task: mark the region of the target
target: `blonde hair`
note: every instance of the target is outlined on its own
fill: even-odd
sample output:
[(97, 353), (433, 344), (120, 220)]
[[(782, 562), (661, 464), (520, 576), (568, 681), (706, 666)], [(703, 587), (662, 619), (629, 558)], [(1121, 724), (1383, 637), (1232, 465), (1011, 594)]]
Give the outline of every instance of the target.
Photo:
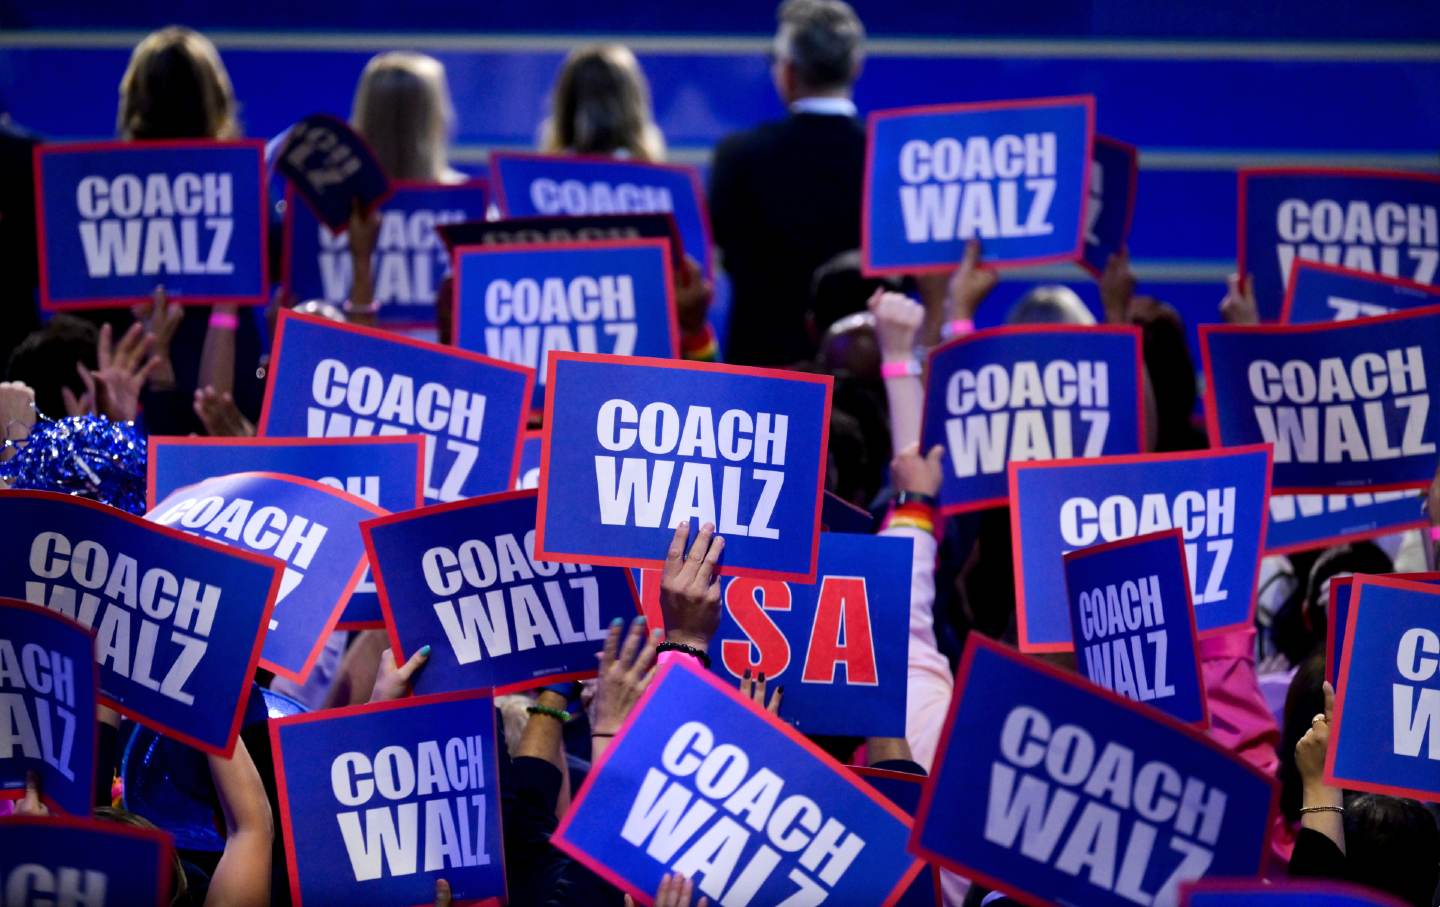
[(568, 151), (577, 153), (608, 154), (623, 151), (640, 160), (659, 161), (665, 157), (665, 145), (662, 133), (654, 122), (648, 83), (634, 54), (626, 46), (615, 44), (596, 44), (577, 48), (567, 56), (556, 79), (551, 98), (551, 113), (542, 127), (541, 149), (550, 152)]
[(213, 43), (198, 32), (177, 25), (152, 32), (136, 46), (120, 83), (116, 130), (119, 137), (129, 140), (192, 138), (225, 139), (238, 137), (241, 131), (237, 116), (237, 107), (230, 78)]
[(438, 60), (427, 55), (409, 52), (386, 52), (373, 57), (367, 64), (360, 78), (353, 101), (351, 124), (368, 142), (385, 171), (392, 179), (431, 182), (457, 182), (464, 178), (449, 167), (447, 155), (454, 115), (444, 67)]

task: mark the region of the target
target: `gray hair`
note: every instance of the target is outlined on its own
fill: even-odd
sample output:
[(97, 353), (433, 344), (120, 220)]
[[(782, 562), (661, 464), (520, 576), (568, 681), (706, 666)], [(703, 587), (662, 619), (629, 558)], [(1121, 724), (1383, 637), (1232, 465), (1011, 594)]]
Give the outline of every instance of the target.
[(1056, 324), (1095, 325), (1097, 320), (1074, 291), (1064, 285), (1043, 285), (1032, 288), (1013, 306), (1008, 315), (1007, 322), (1011, 324)]
[(848, 87), (857, 77), (862, 59), (865, 34), (863, 25), (851, 6), (842, 0), (785, 0), (778, 9), (779, 34), (787, 58), (794, 65), (797, 78), (806, 87), (813, 90), (828, 90)]

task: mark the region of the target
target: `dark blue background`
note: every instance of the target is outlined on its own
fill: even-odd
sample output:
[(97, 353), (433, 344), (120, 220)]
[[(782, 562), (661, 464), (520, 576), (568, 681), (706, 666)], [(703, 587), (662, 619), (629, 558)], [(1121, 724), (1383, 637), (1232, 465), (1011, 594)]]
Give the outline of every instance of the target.
[[(968, 368), (973, 374), (989, 364), (1003, 365), (1012, 377), (1011, 388), (1015, 388), (1013, 366), (1018, 361), (1036, 361), (1041, 372), (1050, 361), (1100, 360), (1107, 364), (1108, 405), (1082, 407), (1078, 401), (1070, 407), (1041, 406), (1054, 459), (1065, 459), (1083, 456), (1092, 424), (1080, 419), (1079, 410), (1103, 410), (1110, 415), (1101, 455), (1136, 453), (1141, 449), (1140, 411), (1141, 389), (1137, 372), (1139, 336), (1061, 326), (1047, 329), (1029, 326), (1022, 332), (972, 336), (936, 349), (930, 357), (926, 383), (922, 448), (926, 450), (937, 444), (947, 446), (940, 497), (942, 508), (973, 508), (978, 504), (1008, 497), (1007, 471), (1017, 409), (1007, 407), (990, 412), (981, 408), (978, 399), (966, 414), (951, 417), (946, 405), (948, 382), (957, 371)], [(1003, 445), (1005, 456), (999, 472), (984, 473), (983, 458), (977, 455), (976, 465), (983, 468), (974, 477), (956, 476), (955, 452), (949, 442), (946, 425), (951, 418), (959, 420), (963, 429), (967, 418), (973, 415), (993, 417), (998, 412), (1009, 414)], [(1059, 412), (1070, 417), (1072, 450), (1069, 454), (1054, 449), (1053, 416)]]
[[(267, 439), (265, 444), (253, 444), (241, 439), (219, 439), (168, 446), (162, 438), (152, 438), (150, 469), (156, 484), (149, 492), (157, 502), (178, 488), (213, 477), (248, 471), (269, 471), (320, 481), (339, 480), (342, 489), (358, 495), (360, 491), (346, 484), (353, 479), (363, 490), (366, 477), (377, 477), (378, 493), (373, 503), (391, 512), (410, 510), (424, 503), (416, 495), (418, 472), (423, 469), (423, 453), (419, 443), (397, 443), (388, 438), (372, 443), (331, 443), (323, 439)], [(379, 627), (383, 619), (369, 568), (342, 613), (342, 624), (366, 623)]]
[(1166, 682), (1175, 688), (1171, 695), (1144, 703), (1189, 724), (1204, 721), (1206, 714), (1199, 667), (1199, 658), (1182, 543), (1167, 532), (1127, 546), (1100, 551), (1085, 548), (1064, 559), (1067, 594), (1080, 675), (1090, 677), (1084, 668), (1090, 655), (1081, 627), (1080, 594), (1156, 575), (1165, 621), (1157, 626), (1142, 626), (1135, 631), (1115, 630), (1089, 644), (1099, 660), (1101, 645), (1123, 644), (1133, 656), (1131, 637), (1138, 637), (1146, 662), (1143, 666), (1147, 686), (1153, 690), (1157, 682), (1154, 650), (1147, 637), (1158, 630), (1167, 633)]
[[(1185, 778), (1196, 777), (1223, 790), (1228, 799), (1208, 876), (1251, 876), (1260, 869), (1269, 824), (1267, 817), (1273, 797), (1271, 785), (1240, 759), (1227, 755), (1219, 746), (1151, 719), (1145, 712), (1100, 697), (1078, 678), (1063, 680), (1029, 666), (1029, 658), (1001, 654), (998, 644), (972, 637), (973, 661), (953, 704), (947, 748), (939, 755), (930, 783), (933, 794), (926, 820), (916, 843), (1046, 901), (1101, 904), (1129, 904), (1117, 894), (1088, 884), (1088, 871), (1073, 876), (1052, 867), (1066, 840), (1062, 836), (1048, 864), (1029, 858), (1016, 848), (1001, 847), (984, 839), (982, 820), (990, 795), (992, 764), (1013, 765), (1000, 752), (1000, 734), (1008, 715), (1018, 706), (1030, 706), (1046, 714), (1054, 728), (1075, 723), (1093, 735), (1097, 759), (1107, 742), (1114, 741), (1133, 750), (1135, 769), (1154, 759), (1171, 765)], [(1143, 882), (1145, 891), (1153, 893), (1178, 865), (1179, 855), (1165, 845), (1174, 824), (1161, 825)], [(1013, 766), (1018, 777), (1033, 773), (1051, 785), (1052, 790), (1066, 789), (1051, 779), (1042, 764), (1030, 770)], [(1132, 811), (1121, 809), (1121, 848), (1139, 815)], [(1066, 825), (1072, 824), (1090, 798), (1074, 788), (1080, 800)], [(1095, 798), (1106, 806), (1115, 806), (1109, 798)]]
[[(1144, 493), (1164, 493), (1170, 503), (1180, 491), (1236, 486), (1233, 544), (1221, 586), (1229, 595), (1219, 603), (1196, 604), (1198, 630), (1249, 625), (1256, 578), (1257, 552), (1263, 533), (1267, 462), (1263, 452), (1228, 453), (1216, 452), (1195, 457), (1145, 463), (1143, 468), (1133, 463), (1082, 463), (1069, 466), (1027, 466), (1018, 470), (1017, 500), (1019, 535), (1013, 539), (1024, 581), (1023, 600), (1017, 605), (1027, 610), (1030, 642), (1070, 644), (1072, 638), (1065, 602), (1062, 554), (1068, 549), (1060, 530), (1059, 516), (1062, 504), (1074, 495), (1088, 497), (1098, 505), (1107, 495), (1126, 494), (1139, 505)], [(1215, 556), (1206, 551), (1207, 536), (1186, 540), (1198, 544), (1197, 563), (1188, 565), (1195, 579), (1191, 588), (1205, 589)]]
[[(480, 500), (462, 508), (418, 512), (407, 519), (368, 529), (403, 652), (409, 657), (424, 644), (432, 647), (431, 656), (415, 681), (416, 692), (423, 694), (489, 687), (509, 689), (543, 685), (545, 676), (579, 672), (594, 673), (605, 633), (614, 618), (629, 620), (636, 616), (639, 604), (624, 568), (592, 567), (580, 572), (567, 572), (571, 565), (552, 564), (554, 575), (505, 582), (501, 579), (481, 590), (464, 583), (454, 595), (439, 595), (429, 588), (423, 572), (423, 555), (431, 548), (440, 545), (455, 551), (467, 540), (479, 539), (499, 558), (494, 541), (498, 535), (513, 534), (523, 548), (525, 535), (536, 525), (536, 499), (533, 493), (524, 497), (486, 503)], [(541, 641), (525, 652), (515, 649), (514, 613), (510, 606), (509, 589), (530, 585), (549, 618), (549, 598), (544, 585), (555, 582), (562, 591), (574, 631), (584, 634), (584, 591), (571, 585), (572, 578), (590, 577), (598, 585), (600, 638), (548, 646)], [(460, 665), (433, 607), (440, 601), (454, 602), (460, 623), (458, 600), (471, 594), (480, 597), (487, 613), (494, 613), (487, 600), (490, 591), (506, 592), (504, 613), (511, 652), (493, 655), (481, 641), (482, 659)]]
[[(1016, 109), (918, 112), (912, 116), (879, 119), (871, 123), (872, 144), (867, 161), (869, 204), (867, 265), (877, 268), (925, 267), (935, 265), (948, 268), (962, 257), (967, 237), (908, 241), (899, 190), (905, 184), (898, 169), (902, 148), (914, 138), (931, 143), (943, 138), (955, 138), (963, 145), (972, 135), (992, 140), (1000, 135), (1054, 132), (1056, 136), (1056, 168), (1053, 194), (1044, 221), (1054, 228), (1048, 235), (1017, 237), (980, 237), (984, 257), (992, 263), (1060, 256), (1076, 252), (1084, 213), (1083, 187), (1090, 163), (1087, 147), (1089, 122), (1086, 107), (1079, 103)], [(954, 211), (964, 211), (963, 194), (969, 194), (971, 184), (988, 184), (994, 204), (995, 225), (1005, 223), (997, 187), (1004, 180), (980, 178), (953, 182), (963, 188), (962, 200)], [(1034, 194), (1024, 186), (1029, 174), (1017, 177), (1017, 223), (1025, 225)], [(932, 178), (916, 185), (947, 185)], [(939, 235), (954, 231), (954, 221), (947, 232), (942, 224)]]

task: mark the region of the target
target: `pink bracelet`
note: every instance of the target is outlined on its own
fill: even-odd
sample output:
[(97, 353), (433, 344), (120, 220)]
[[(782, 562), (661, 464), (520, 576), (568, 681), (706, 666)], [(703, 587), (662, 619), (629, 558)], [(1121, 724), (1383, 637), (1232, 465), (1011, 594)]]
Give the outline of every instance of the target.
[(907, 377), (917, 377), (921, 375), (922, 370), (919, 362), (913, 359), (899, 360), (886, 361), (881, 364), (881, 374), (884, 379)]
[(948, 340), (974, 332), (975, 326), (972, 319), (957, 319), (944, 324), (941, 329), (941, 335), (943, 339)]
[(210, 327), (225, 330), (229, 330), (233, 331), (237, 329), (239, 321), (237, 315), (233, 313), (218, 311), (212, 311), (209, 318), (208, 323)]
[(1430, 527), (1429, 532), (1429, 538), (1433, 541), (1440, 542), (1440, 525)]

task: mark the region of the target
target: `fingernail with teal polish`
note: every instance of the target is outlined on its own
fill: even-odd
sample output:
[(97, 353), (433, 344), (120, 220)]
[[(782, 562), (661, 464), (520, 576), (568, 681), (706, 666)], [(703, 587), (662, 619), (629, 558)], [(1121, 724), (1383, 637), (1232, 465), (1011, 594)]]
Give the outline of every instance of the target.
[(431, 646), (427, 644), (423, 646), (419, 649), (418, 654), (423, 657), (428, 657), (431, 651)]
[(646, 623), (646, 618), (642, 615), (643, 616), (638, 616), (635, 620), (636, 625), (643, 627)]
[(611, 625), (612, 628), (617, 628), (623, 626), (624, 621), (622, 617), (617, 617), (612, 620)]

